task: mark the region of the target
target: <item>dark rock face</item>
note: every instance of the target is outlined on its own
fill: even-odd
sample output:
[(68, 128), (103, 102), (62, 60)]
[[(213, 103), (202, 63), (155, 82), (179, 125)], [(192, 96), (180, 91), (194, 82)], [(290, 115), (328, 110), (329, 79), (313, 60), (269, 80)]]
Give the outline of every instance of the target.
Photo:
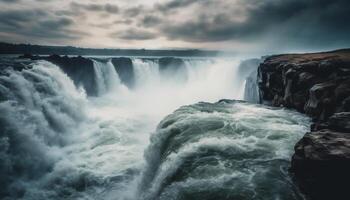
[(93, 61), (87, 58), (81, 57), (82, 56), (72, 57), (55, 55), (47, 56), (34, 56), (30, 54), (26, 54), (18, 58), (21, 58), (36, 60), (45, 60), (50, 62), (60, 67), (62, 71), (63, 71), (73, 80), (75, 85), (79, 87), (81, 86), (86, 90), (87, 95), (92, 96), (97, 96), (97, 92), (95, 76)]
[(130, 88), (134, 87), (135, 83), (135, 75), (132, 60), (129, 58), (121, 57), (119, 58), (114, 58), (111, 60), (118, 74), (121, 81)]
[(331, 130), (324, 130), (308, 133), (296, 144), (295, 151), (292, 160), (292, 168), (296, 176), (295, 178), (301, 189), (303, 191), (312, 199), (321, 200), (331, 199), (344, 200), (349, 198), (350, 191), (348, 183), (350, 179), (350, 133), (335, 132)]
[(170, 57), (163, 57), (158, 60), (159, 64), (159, 70), (163, 77), (169, 78), (173, 78), (176, 80), (187, 80), (187, 72), (185, 63), (182, 59), (178, 58)]
[(311, 132), (306, 134), (295, 146), (295, 153), (292, 159), (291, 170), (295, 176), (295, 179), (300, 186), (302, 191), (312, 200), (335, 199), (339, 200), (348, 199), (350, 195), (350, 191), (347, 184), (350, 179), (350, 75), (350, 50), (341, 50), (327, 53), (282, 55), (269, 57), (259, 66), (258, 73), (258, 80), (260, 96), (260, 102), (264, 103), (268, 103), (274, 106), (282, 106), (295, 109), (308, 115), (313, 119), (314, 123), (311, 127)]
[(159, 65), (160, 71), (169, 70), (169, 69), (173, 69), (175, 70), (183, 68), (185, 65), (184, 61), (183, 60), (179, 58), (169, 57), (164, 57), (159, 59)]
[(43, 59), (47, 60), (60, 67), (74, 82), (76, 86), (83, 86), (88, 96), (97, 96), (97, 92), (95, 76), (93, 61), (89, 59), (80, 56), (76, 57), (72, 57), (64, 56), (63, 57), (56, 55), (52, 55)]
[(326, 120), (332, 113), (343, 111), (342, 105), (348, 105), (344, 100), (350, 96), (350, 67), (350, 51), (342, 51), (319, 54), (310, 54), (290, 55), (272, 56), (267, 58), (259, 67), (258, 74), (261, 102), (264, 101), (276, 106), (283, 106), (296, 109), (301, 112), (305, 112), (317, 120)]

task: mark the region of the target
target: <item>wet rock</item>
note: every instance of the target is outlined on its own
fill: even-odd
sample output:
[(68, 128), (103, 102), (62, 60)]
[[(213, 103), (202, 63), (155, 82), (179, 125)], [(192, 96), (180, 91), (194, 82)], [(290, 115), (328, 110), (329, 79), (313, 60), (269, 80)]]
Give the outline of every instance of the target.
[(295, 175), (295, 178), (301, 189), (310, 199), (321, 200), (331, 199), (344, 200), (348, 198), (350, 193), (348, 186), (348, 182), (350, 178), (350, 133), (335, 132), (330, 130), (324, 130), (322, 131), (308, 133), (295, 145), (295, 153), (292, 159), (292, 170)]
[(160, 71), (171, 70), (177, 70), (182, 68), (185, 67), (185, 64), (183, 60), (179, 58), (169, 57), (164, 57), (159, 59), (159, 65)]
[(342, 103), (345, 99), (350, 97), (350, 79), (345, 79), (345, 80), (340, 82), (340, 83), (337, 87), (334, 92), (335, 98), (338, 105), (342, 104)]
[(345, 132), (350, 133), (350, 112), (343, 112), (339, 113), (336, 113), (330, 117), (328, 121), (329, 127), (331, 129), (337, 131)]
[(114, 58), (111, 60), (117, 72), (122, 83), (123, 83), (129, 87), (130, 88), (134, 87), (135, 83), (135, 74), (132, 61), (130, 58), (122, 57), (118, 58)]
[(332, 52), (309, 54), (296, 54), (273, 56), (266, 58), (264, 62), (259, 65), (258, 74), (260, 98), (260, 102), (272, 102), (271, 104), (275, 106), (282, 106), (295, 109), (308, 115), (313, 119), (313, 123), (311, 127), (311, 133), (307, 133), (295, 146), (295, 154), (293, 155), (291, 169), (297, 181), (303, 192), (312, 200), (335, 199), (339, 200), (346, 199), (350, 196), (350, 192), (347, 184), (350, 179), (350, 77), (350, 50), (341, 50)]
[(46, 57), (42, 57), (42, 59), (46, 60), (60, 67), (73, 81), (77, 87), (83, 87), (88, 95), (91, 96), (95, 96), (97, 95), (97, 91), (93, 61), (87, 58), (81, 57), (82, 56), (73, 57), (54, 55), (53, 55)]
[(36, 60), (40, 59), (40, 56), (35, 56), (31, 54), (25, 54), (18, 56), (18, 58), (23, 59), (27, 59)]
[(334, 106), (331, 104), (332, 100), (331, 100), (334, 96), (334, 89), (335, 89), (337, 85), (333, 82), (324, 82), (326, 83), (322, 83), (314, 85), (309, 91), (309, 98), (306, 104), (304, 109), (306, 113), (315, 119), (328, 118), (325, 116), (321, 116), (321, 115), (327, 107), (328, 109), (330, 105), (332, 107)]
[(163, 57), (158, 60), (159, 64), (159, 70), (162, 75), (163, 78), (167, 79), (171, 78), (170, 79), (178, 81), (186, 81), (187, 79), (187, 71), (185, 63), (181, 58), (167, 57)]
[(350, 112), (350, 97), (347, 97), (347, 98), (343, 100), (340, 110), (347, 111), (345, 112)]

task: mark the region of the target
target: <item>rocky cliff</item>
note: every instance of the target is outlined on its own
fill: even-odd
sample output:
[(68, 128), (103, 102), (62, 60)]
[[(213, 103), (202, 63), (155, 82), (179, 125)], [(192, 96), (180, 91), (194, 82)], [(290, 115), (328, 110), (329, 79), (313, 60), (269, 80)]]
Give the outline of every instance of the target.
[(124, 57), (119, 57), (117, 58), (112, 58), (111, 61), (113, 64), (118, 74), (121, 81), (130, 88), (134, 87), (135, 83), (135, 74), (132, 61), (130, 58)]
[(301, 189), (309, 199), (335, 199), (340, 200), (349, 198), (350, 192), (348, 185), (350, 178), (350, 49), (329, 52), (308, 54), (293, 54), (272, 56), (268, 57), (260, 65), (258, 69), (258, 82), (260, 94), (260, 102), (267, 104), (295, 109), (306, 114), (312, 118), (313, 122), (310, 132), (306, 134), (295, 146), (295, 153), (292, 158), (291, 172), (295, 175), (295, 179)]

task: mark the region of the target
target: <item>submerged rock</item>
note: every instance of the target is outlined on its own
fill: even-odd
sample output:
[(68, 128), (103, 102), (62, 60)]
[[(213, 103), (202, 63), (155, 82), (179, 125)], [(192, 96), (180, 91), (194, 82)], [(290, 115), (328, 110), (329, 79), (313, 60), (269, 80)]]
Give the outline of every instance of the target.
[(310, 199), (320, 200), (321, 199), (348, 199), (350, 192), (348, 189), (347, 183), (350, 178), (350, 115), (349, 111), (350, 107), (350, 50), (340, 50), (332, 52), (309, 54), (296, 54), (273, 56), (267, 58), (259, 67), (258, 74), (260, 97), (260, 102), (267, 102), (272, 105), (277, 106), (282, 106), (295, 109), (308, 115), (313, 119), (314, 123), (311, 127), (312, 132), (308, 133), (296, 144), (291, 169), (294, 174), (296, 179), (302, 190)]

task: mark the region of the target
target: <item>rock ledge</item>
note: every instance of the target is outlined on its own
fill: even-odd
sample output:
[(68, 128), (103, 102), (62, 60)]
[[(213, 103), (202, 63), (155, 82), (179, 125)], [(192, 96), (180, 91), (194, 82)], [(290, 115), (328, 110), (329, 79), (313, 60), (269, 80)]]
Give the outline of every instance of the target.
[(272, 56), (268, 57), (261, 64), (258, 69), (258, 82), (260, 94), (260, 102), (267, 104), (295, 109), (310, 116), (313, 121), (311, 128), (311, 132), (307, 133), (295, 146), (295, 153), (292, 158), (291, 170), (294, 175), (296, 182), (309, 199), (320, 200), (327, 199), (334, 199), (341, 200), (350, 198), (350, 190), (348, 184), (350, 177), (350, 49), (345, 49), (331, 52), (307, 54), (293, 54)]

